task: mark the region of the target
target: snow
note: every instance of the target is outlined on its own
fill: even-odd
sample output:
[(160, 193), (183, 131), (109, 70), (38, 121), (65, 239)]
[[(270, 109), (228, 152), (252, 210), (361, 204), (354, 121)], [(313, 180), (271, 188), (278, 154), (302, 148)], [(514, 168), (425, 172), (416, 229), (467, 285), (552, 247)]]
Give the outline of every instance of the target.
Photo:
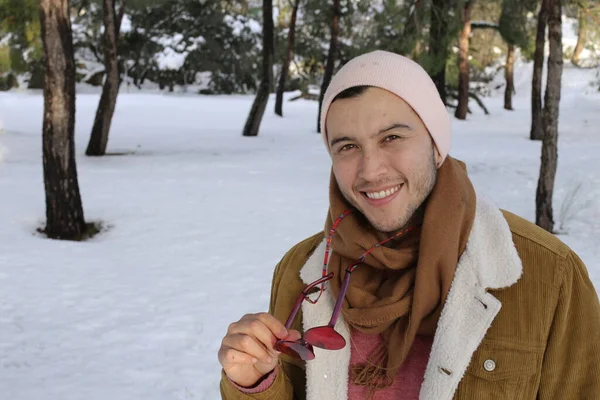
[(188, 52), (178, 52), (170, 47), (166, 47), (164, 50), (154, 56), (160, 70), (179, 70), (183, 65), (187, 57)]
[(120, 31), (120, 32), (125, 33), (131, 32), (132, 30), (132, 23), (131, 18), (129, 15), (125, 14), (123, 14), (123, 18), (121, 22)]
[(186, 59), (190, 52), (196, 50), (198, 46), (206, 43), (205, 37), (200, 36), (193, 38), (188, 38), (191, 45), (187, 45), (182, 34), (177, 33), (177, 34), (170, 36), (165, 36), (153, 38), (155, 42), (165, 47), (162, 51), (155, 54), (156, 61), (160, 70), (179, 70), (184, 64)]
[[(107, 230), (89, 242), (77, 243), (50, 241), (34, 233), (45, 217), (41, 151), (42, 99), (40, 91), (0, 93), (0, 109), (5, 131), (0, 137), (0, 147), (7, 149), (0, 161), (0, 185), (2, 197), (0, 233), (0, 386), (3, 399), (119, 400), (218, 399), (219, 368), (216, 353), (228, 325), (246, 313), (267, 310), (272, 270), (287, 249), (303, 238), (322, 229), (328, 203), (327, 190), (330, 161), (316, 132), (316, 102), (300, 100), (285, 103), (284, 118), (275, 117), (271, 98), (257, 139), (240, 136), (253, 96), (210, 96), (121, 93), (111, 132), (109, 152), (126, 154), (90, 159), (83, 155), (100, 95), (83, 93), (77, 96), (76, 142), (79, 179), (87, 221), (101, 221)], [(533, 221), (541, 143), (529, 141), (529, 93), (526, 88), (532, 64), (517, 64), (516, 75), (517, 93), (513, 112), (502, 110), (502, 90), (484, 100), (492, 114), (486, 117), (474, 103), (467, 121), (454, 121), (453, 155), (467, 163), (476, 189), (495, 200), (497, 204)], [(565, 68), (561, 108), (558, 175), (556, 179), (555, 212), (580, 182), (581, 188), (560, 237), (582, 256), (596, 289), (600, 288), (600, 170), (597, 166), (600, 152), (600, 95), (589, 87), (595, 71)]]
[[(4, 157), (5, 151), (1, 141), (0, 142), (0, 163), (2, 162)], [(4, 132), (4, 124), (2, 118), (0, 114), (0, 138), (1, 140), (1, 136)]]
[(12, 33), (7, 33), (0, 37), (0, 47), (8, 46), (10, 44), (12, 37)]
[(245, 28), (249, 29), (251, 33), (256, 34), (262, 34), (262, 26), (260, 22), (256, 20), (239, 16), (226, 15), (224, 18), (225, 23), (233, 29), (233, 33), (235, 36), (239, 36)]

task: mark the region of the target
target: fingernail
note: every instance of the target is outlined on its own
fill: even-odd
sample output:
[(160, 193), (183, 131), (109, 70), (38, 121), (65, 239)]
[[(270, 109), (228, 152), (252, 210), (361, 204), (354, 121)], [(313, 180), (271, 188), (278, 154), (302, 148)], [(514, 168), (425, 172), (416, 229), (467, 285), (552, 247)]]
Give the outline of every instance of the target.
[(280, 336), (286, 337), (288, 334), (287, 330), (283, 329), (280, 334), (282, 335)]
[(252, 358), (252, 363), (255, 364), (259, 361), (255, 358)]
[(266, 361), (267, 361), (268, 364), (272, 363), (273, 360), (272, 357), (267, 357)]

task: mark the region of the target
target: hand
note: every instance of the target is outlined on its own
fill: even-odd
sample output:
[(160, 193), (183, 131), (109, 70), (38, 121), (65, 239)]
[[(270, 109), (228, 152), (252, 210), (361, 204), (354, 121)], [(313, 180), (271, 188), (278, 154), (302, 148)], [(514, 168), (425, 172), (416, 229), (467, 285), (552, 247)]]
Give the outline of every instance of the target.
[(285, 326), (273, 316), (267, 313), (259, 313), (257, 314), (246, 314), (238, 321), (230, 325), (218, 353), (218, 358), (226, 375), (237, 384), (244, 387), (252, 387), (264, 376), (274, 370), (278, 363), (279, 354), (273, 347), (278, 339), (293, 340), (301, 338), (300, 332), (294, 330), (286, 331)]

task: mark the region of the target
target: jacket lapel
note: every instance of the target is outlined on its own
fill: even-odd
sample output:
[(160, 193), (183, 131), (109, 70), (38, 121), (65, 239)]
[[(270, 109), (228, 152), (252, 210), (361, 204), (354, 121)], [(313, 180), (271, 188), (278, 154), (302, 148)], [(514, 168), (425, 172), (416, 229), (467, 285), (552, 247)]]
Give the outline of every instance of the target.
[[(512, 242), (512, 234), (500, 210), (487, 200), (478, 196), (475, 220), (466, 248), (458, 263), (456, 273), (439, 321), (420, 394), (420, 400), (448, 400), (452, 398), (469, 364), (471, 358), (501, 308), (501, 303), (493, 296), (485, 289), (497, 289), (510, 286), (519, 279), (522, 273), (521, 261)], [(344, 349), (337, 351), (315, 350), (316, 359), (306, 363), (307, 390), (307, 400), (330, 399), (348, 399), (348, 374), (350, 358), (349, 331), (341, 315), (335, 327), (348, 343)], [(316, 306), (304, 301), (302, 308), (304, 329), (327, 324), (332, 314), (335, 301), (329, 291), (325, 291)], [(306, 284), (320, 278), (325, 242), (322, 242), (309, 258), (299, 274)]]
[[(307, 394), (306, 400), (341, 399), (347, 399), (348, 393), (348, 376), (350, 357), (350, 332), (344, 321), (341, 313), (335, 327), (336, 331), (341, 334), (346, 341), (346, 346), (340, 351), (329, 351), (314, 347), (315, 356), (314, 360), (306, 362)], [(329, 291), (325, 290), (317, 303), (313, 305), (305, 301), (302, 306), (303, 324), (304, 331), (314, 327), (327, 325), (332, 315), (335, 304), (335, 300)], [(325, 248), (325, 241), (323, 241), (312, 254), (301, 271), (300, 276), (304, 283), (308, 284), (322, 277), (322, 267)]]

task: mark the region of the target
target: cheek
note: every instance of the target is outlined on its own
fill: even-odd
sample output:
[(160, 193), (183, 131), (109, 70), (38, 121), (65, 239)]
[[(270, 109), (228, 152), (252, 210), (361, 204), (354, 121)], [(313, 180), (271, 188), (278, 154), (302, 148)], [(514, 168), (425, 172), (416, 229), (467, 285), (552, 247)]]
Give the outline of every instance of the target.
[(399, 173), (409, 180), (419, 176), (425, 171), (429, 169), (429, 165), (431, 158), (431, 149), (416, 147), (405, 149), (401, 152), (398, 152), (389, 158), (390, 165)]
[(339, 187), (342, 191), (347, 192), (351, 191), (356, 179), (356, 169), (347, 163), (333, 163), (333, 172)]
[(417, 161), (414, 157), (408, 156), (406, 157), (397, 157), (393, 160), (391, 160), (390, 164), (397, 173), (406, 179), (410, 179), (414, 175), (415, 167), (415, 162)]

